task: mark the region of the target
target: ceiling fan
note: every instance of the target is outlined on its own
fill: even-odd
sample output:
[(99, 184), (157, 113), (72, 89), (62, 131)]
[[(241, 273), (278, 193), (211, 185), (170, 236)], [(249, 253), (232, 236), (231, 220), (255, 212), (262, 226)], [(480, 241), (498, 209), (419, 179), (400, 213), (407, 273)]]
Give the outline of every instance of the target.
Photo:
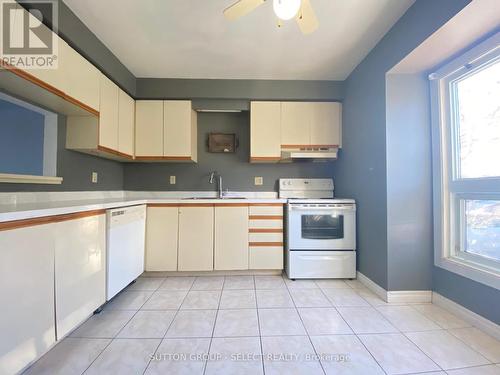
[[(295, 18), (298, 25), (303, 34), (307, 34), (311, 33), (317, 29), (319, 25), (316, 16), (309, 0), (273, 0), (273, 9), (278, 19), (278, 28), (283, 25), (282, 21), (291, 20), (289, 19)], [(224, 16), (230, 20), (235, 20), (249, 13), (267, 1), (265, 0), (239, 0), (224, 10)]]

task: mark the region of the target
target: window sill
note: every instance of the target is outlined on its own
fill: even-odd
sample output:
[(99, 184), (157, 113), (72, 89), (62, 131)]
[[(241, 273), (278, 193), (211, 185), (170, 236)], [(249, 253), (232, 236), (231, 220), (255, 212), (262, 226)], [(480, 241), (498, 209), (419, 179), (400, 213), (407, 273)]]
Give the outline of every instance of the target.
[(489, 286), (498, 290), (500, 290), (500, 273), (484, 268), (474, 263), (458, 258), (442, 258), (435, 262), (436, 266), (457, 274), (472, 280)]
[(16, 183), (39, 184), (62, 184), (64, 178), (60, 177), (42, 176), (30, 175), (26, 175), (8, 174), (0, 173), (0, 183)]

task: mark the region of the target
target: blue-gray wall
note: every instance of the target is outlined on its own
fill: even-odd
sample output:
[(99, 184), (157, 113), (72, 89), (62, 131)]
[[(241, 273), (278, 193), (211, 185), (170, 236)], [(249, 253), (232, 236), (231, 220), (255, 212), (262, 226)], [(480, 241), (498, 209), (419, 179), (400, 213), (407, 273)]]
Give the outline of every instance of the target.
[(433, 290), (445, 297), (494, 322), (500, 325), (500, 291), (496, 289), (474, 281), (457, 274), (438, 267), (433, 267)]
[[(332, 178), (334, 162), (312, 163), (308, 162), (296, 163), (249, 164), (250, 144), (249, 111), (238, 113), (198, 113), (198, 163), (194, 164), (178, 163), (154, 163), (127, 164), (125, 168), (124, 189), (129, 190), (151, 190), (155, 191), (168, 190), (184, 190), (188, 191), (209, 190), (215, 190), (217, 186), (208, 184), (208, 176), (211, 171), (215, 170), (223, 176), (223, 187), (233, 191), (277, 191), (277, 180), (282, 177), (305, 177)], [(239, 141), (239, 146), (235, 154), (208, 153), (206, 145), (207, 136), (209, 132), (235, 133)], [(263, 186), (254, 186), (254, 176), (262, 176), (264, 181)], [(175, 175), (178, 182), (174, 185), (169, 185), (169, 175)]]
[[(336, 180), (337, 192), (342, 195), (354, 197), (358, 203), (358, 262), (360, 271), (385, 289), (389, 289), (388, 266), (386, 139), (386, 73), (448, 20), (469, 3), (469, 0), (418, 0), (398, 21), (361, 63), (355, 69), (346, 81), (343, 117), (343, 157), (336, 163), (334, 173)], [(394, 280), (389, 287), (398, 289), (398, 280)]]
[(387, 216), (388, 290), (430, 290), (432, 286), (433, 240), (432, 204), (432, 170), (429, 98), (429, 82), (425, 74), (398, 75), (388, 74), (386, 90), (386, 117)]
[[(44, 191), (56, 191), (121, 190), (123, 189), (123, 164), (113, 161), (88, 155), (65, 149), (66, 135), (66, 117), (60, 114), (57, 119), (57, 175), (64, 178), (62, 185), (43, 185), (0, 183), (0, 192)], [(94, 170), (99, 173), (99, 180), (97, 184), (91, 183), (91, 174)], [(14, 155), (18, 157), (20, 153), (16, 152)]]
[(0, 99), (0, 173), (13, 173), (20, 174), (43, 175), (44, 127), (45, 118), (42, 114), (32, 111), (12, 103)]

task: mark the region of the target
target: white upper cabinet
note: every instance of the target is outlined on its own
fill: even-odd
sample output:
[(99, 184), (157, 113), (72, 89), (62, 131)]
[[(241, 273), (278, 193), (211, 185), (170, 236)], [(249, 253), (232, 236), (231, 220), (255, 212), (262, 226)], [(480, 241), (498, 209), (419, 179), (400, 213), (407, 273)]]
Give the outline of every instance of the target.
[(161, 157), (164, 155), (163, 148), (164, 137), (163, 136), (163, 112), (164, 110), (163, 101), (159, 100), (139, 100), (135, 102), (135, 133), (136, 137), (135, 142), (135, 154), (138, 159), (142, 158)]
[(183, 100), (177, 100), (173, 101), (169, 100), (164, 102), (163, 122), (164, 126), (163, 131), (163, 156), (181, 160), (191, 160), (196, 161), (197, 155), (197, 116), (196, 112), (192, 110), (192, 105), (191, 101)]
[(250, 109), (250, 162), (270, 162), (280, 160), (281, 152), (281, 102), (251, 102)]
[(316, 103), (311, 103), (313, 107), (310, 126), (310, 145), (335, 146), (341, 147), (341, 133), (342, 113), (341, 111), (342, 107), (341, 103), (320, 102)]
[(341, 128), (342, 124), (341, 103), (331, 102), (281, 102), (281, 146), (287, 147), (294, 146), (320, 146), (341, 147)]
[(119, 102), (118, 106), (119, 110), (118, 117), (119, 128), (118, 139), (118, 151), (130, 156), (134, 156), (135, 136), (135, 100), (126, 94), (123, 90), (119, 90)]
[(66, 43), (62, 43), (59, 53), (59, 57), (61, 61), (63, 78), (62, 89), (66, 94), (93, 109), (99, 112), (100, 97), (99, 99), (100, 85), (100, 80), (101, 74), (99, 70)]
[(281, 144), (286, 146), (309, 145), (310, 143), (310, 123), (313, 112), (313, 107), (312, 103), (300, 102), (281, 102)]
[(99, 128), (99, 145), (114, 150), (118, 150), (119, 116), (119, 94), (120, 90), (117, 85), (105, 76), (101, 74), (100, 85), (100, 105)]

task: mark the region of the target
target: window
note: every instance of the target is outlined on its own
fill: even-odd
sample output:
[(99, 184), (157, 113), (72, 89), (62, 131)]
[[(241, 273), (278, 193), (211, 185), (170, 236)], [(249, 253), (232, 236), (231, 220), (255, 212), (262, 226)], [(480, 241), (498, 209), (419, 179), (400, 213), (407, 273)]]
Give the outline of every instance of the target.
[(27, 183), (61, 183), (62, 179), (56, 176), (57, 138), (57, 118), (55, 114), (9, 96), (0, 93), (0, 182)]
[(431, 83), (431, 102), (433, 117), (433, 144), (435, 204), (435, 264), (441, 267), (495, 287), (500, 289), (500, 32), (491, 38), (473, 48), (438, 71), (430, 75)]

